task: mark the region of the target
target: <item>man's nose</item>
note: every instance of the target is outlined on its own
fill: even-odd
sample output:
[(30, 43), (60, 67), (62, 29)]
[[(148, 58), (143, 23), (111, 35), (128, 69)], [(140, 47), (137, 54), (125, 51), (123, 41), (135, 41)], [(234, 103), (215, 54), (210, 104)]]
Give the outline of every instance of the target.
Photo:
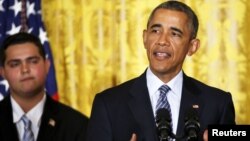
[(22, 63), (21, 68), (22, 73), (29, 73), (30, 71), (29, 65), (26, 63)]
[(169, 46), (170, 42), (169, 44), (169, 37), (165, 34), (161, 34), (159, 37), (159, 38), (157, 42), (158, 45), (163, 46)]

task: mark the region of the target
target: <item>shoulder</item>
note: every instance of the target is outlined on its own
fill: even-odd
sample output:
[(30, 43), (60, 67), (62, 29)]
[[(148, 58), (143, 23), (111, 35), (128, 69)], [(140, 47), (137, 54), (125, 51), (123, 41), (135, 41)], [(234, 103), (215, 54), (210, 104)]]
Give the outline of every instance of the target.
[(139, 77), (134, 78), (124, 82), (120, 84), (106, 89), (96, 94), (95, 99), (101, 99), (106, 100), (110, 102), (118, 101), (122, 100), (121, 101), (128, 99), (131, 95), (130, 94), (136, 89), (142, 89), (142, 87), (146, 86), (146, 81), (142, 80), (143, 78), (143, 76), (139, 76)]
[(2, 112), (6, 113), (8, 110), (8, 112), (11, 111), (12, 113), (12, 109), (10, 100), (10, 96), (8, 95), (9, 96), (5, 96), (5, 98), (0, 101), (0, 112)]
[(88, 122), (88, 117), (83, 114), (79, 111), (61, 102), (53, 100), (54, 99), (48, 98), (46, 102), (45, 109), (46, 113), (50, 113), (55, 115), (59, 118), (60, 118), (65, 121), (68, 121), (72, 123), (76, 122), (80, 123), (80, 122), (84, 123), (84, 124)]
[(48, 97), (46, 101), (42, 118), (41, 127), (40, 129), (43, 133), (48, 127), (47, 123), (49, 122), (49, 125), (51, 125), (50, 122), (52, 120), (54, 121), (55, 129), (56, 129), (55, 136), (56, 140), (69, 140), (73, 138), (79, 140), (84, 140), (85, 137), (89, 119), (84, 115), (80, 112), (65, 104), (58, 101), (53, 100), (52, 98)]
[(227, 99), (231, 99), (231, 93), (229, 92), (214, 86), (209, 85), (194, 78), (188, 76), (184, 76), (184, 87), (190, 91), (195, 93), (200, 94), (200, 96), (213, 99), (215, 100), (217, 99), (219, 100), (227, 98)]
[(100, 94), (104, 95), (108, 93), (112, 93), (124, 91), (125, 90), (126, 91), (133, 86), (134, 83), (137, 78), (135, 78), (130, 80), (129, 80), (120, 84), (106, 89), (99, 93)]
[(58, 105), (58, 107), (60, 111), (66, 115), (66, 114), (72, 116), (76, 118), (82, 118), (86, 119), (88, 118), (79, 111), (63, 103), (59, 102), (57, 103)]
[(103, 109), (101, 108), (106, 108), (111, 109), (119, 107), (123, 107), (128, 104), (126, 103), (132, 99), (135, 94), (139, 94), (147, 90), (146, 81), (146, 79), (144, 75), (141, 75), (141, 76), (131, 79), (122, 83), (118, 85), (104, 90), (99, 93), (96, 94), (93, 101), (93, 109), (98, 108), (96, 107)]

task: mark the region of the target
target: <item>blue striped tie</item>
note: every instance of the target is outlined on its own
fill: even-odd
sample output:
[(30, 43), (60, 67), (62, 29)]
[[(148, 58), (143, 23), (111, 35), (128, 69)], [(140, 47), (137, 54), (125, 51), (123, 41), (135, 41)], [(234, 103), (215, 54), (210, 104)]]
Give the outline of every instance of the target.
[[(169, 112), (170, 117), (171, 119), (171, 123), (170, 121), (171, 128), (173, 128), (172, 119), (172, 117), (170, 105), (167, 98), (167, 93), (168, 93), (170, 89), (167, 85), (163, 85), (159, 88), (160, 94), (159, 99), (158, 99), (156, 107), (156, 111), (157, 113), (158, 109), (163, 108), (167, 109)], [(168, 140), (171, 141), (170, 137)]]
[(31, 129), (31, 122), (24, 114), (21, 119), (23, 121), (24, 125), (24, 132), (23, 136), (22, 141), (34, 141), (34, 137), (33, 133)]

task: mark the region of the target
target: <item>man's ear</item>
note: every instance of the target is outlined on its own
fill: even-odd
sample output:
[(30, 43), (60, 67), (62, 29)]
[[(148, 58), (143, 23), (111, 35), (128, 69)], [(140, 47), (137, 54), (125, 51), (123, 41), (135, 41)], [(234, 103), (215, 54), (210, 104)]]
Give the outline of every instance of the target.
[(190, 56), (191, 56), (199, 49), (200, 45), (200, 40), (198, 39), (192, 39), (192, 41), (191, 41), (189, 49), (187, 55)]
[(144, 47), (146, 50), (146, 46), (145, 46), (147, 38), (147, 30), (145, 28), (143, 31), (143, 39)]
[(49, 73), (50, 65), (51, 64), (49, 59), (47, 59), (49, 58), (45, 59), (45, 62), (47, 74)]

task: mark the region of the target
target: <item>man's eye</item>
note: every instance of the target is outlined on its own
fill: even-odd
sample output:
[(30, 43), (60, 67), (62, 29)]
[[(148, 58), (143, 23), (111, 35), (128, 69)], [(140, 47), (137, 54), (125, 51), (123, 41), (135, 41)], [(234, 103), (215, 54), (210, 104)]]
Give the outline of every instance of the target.
[(151, 31), (154, 33), (160, 33), (160, 31), (155, 29)]
[(37, 59), (33, 59), (29, 61), (34, 64), (38, 63), (38, 60)]
[(161, 31), (157, 29), (152, 29), (151, 32), (154, 33), (159, 33)]
[(8, 65), (13, 68), (19, 66), (20, 63), (16, 62), (12, 62)]
[(28, 60), (29, 62), (29, 63), (33, 64), (37, 64), (39, 62), (39, 58), (32, 58)]
[(159, 31), (157, 30), (152, 30), (153, 33), (157, 33)]
[(172, 35), (177, 37), (181, 37), (181, 34), (180, 34), (176, 32), (172, 32)]

